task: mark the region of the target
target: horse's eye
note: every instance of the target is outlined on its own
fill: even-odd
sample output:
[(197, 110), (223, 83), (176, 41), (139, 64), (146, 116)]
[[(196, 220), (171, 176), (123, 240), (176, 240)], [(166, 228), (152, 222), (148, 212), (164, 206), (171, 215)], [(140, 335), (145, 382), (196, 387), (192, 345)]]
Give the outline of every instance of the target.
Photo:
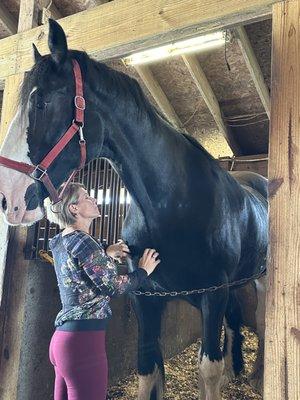
[(36, 107), (39, 109), (43, 109), (45, 105), (45, 103), (43, 101), (39, 100), (38, 102), (37, 100)]

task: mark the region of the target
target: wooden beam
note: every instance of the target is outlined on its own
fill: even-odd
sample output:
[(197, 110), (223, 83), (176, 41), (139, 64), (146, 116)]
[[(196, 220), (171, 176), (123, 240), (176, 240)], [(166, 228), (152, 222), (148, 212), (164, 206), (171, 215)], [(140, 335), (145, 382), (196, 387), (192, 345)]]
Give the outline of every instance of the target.
[[(61, 19), (60, 22), (67, 34), (70, 48), (78, 49), (87, 51), (90, 55), (102, 60), (122, 57), (131, 53), (187, 37), (194, 37), (210, 31), (268, 17), (271, 11), (271, 6), (279, 0), (204, 0), (187, 0), (183, 2), (179, 0), (146, 0), (139, 2), (135, 0), (125, 0), (123, 1), (113, 1), (74, 15)], [(32, 41), (37, 45), (42, 53), (48, 53), (47, 40), (47, 26), (41, 26), (14, 37), (4, 39), (0, 41), (0, 79), (15, 73), (20, 73), (30, 69), (32, 65)], [(17, 65), (13, 60), (4, 58), (8, 54), (17, 53)]]
[(158, 106), (166, 117), (174, 126), (179, 128), (182, 127), (182, 123), (168, 99), (165, 93), (155, 78), (149, 66), (145, 65), (136, 65), (135, 68), (145, 85), (153, 97), (156, 102)]
[(0, 3), (0, 20), (3, 25), (8, 32), (13, 35), (17, 33), (17, 22), (14, 17), (7, 9), (4, 5)]
[(262, 103), (264, 107), (269, 119), (270, 117), (270, 97), (269, 90), (266, 84), (260, 67), (244, 27), (239, 25), (235, 30), (240, 48), (254, 83)]
[(32, 29), (32, 27), (37, 25), (35, 20), (34, 19), (35, 4), (35, 0), (21, 0), (20, 3), (19, 19), (18, 24), (18, 32), (23, 32)]
[(299, 400), (300, 388), (300, 315), (299, 309), (300, 267), (300, 209), (299, 205), (300, 191), (300, 51), (299, 43), (300, 39), (300, 0), (292, 0), (274, 6), (273, 15), (272, 74), (270, 140), (269, 162), (270, 242), (270, 253), (268, 269), (268, 283), (266, 305), (265, 363), (264, 383), (264, 400)]
[(223, 119), (222, 112), (219, 105), (218, 101), (204, 73), (196, 56), (194, 55), (184, 55), (182, 57), (197, 87), (200, 92), (202, 97), (210, 111), (213, 117), (220, 132), (225, 138), (233, 153), (236, 155), (240, 153), (240, 151), (232, 136), (230, 131)]

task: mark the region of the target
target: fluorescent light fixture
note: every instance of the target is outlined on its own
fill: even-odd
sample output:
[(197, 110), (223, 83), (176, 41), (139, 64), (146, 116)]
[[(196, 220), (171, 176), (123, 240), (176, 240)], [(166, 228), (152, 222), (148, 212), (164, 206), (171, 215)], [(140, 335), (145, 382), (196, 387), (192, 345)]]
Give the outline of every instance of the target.
[(223, 46), (225, 43), (225, 34), (222, 32), (215, 32), (215, 33), (193, 38), (167, 45), (137, 53), (131, 55), (123, 59), (124, 65), (135, 65), (139, 64), (148, 63), (171, 57), (194, 52), (200, 52), (219, 47)]

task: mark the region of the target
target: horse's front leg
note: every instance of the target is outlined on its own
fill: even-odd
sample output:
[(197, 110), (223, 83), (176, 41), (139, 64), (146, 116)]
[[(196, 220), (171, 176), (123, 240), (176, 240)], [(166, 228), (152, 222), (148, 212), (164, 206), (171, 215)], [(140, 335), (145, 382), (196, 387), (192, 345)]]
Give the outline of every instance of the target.
[(222, 352), (220, 348), (220, 340), (223, 320), (225, 312), (228, 296), (228, 290), (220, 290), (214, 293), (209, 293), (202, 295), (201, 301), (202, 321), (203, 330), (202, 331), (202, 345), (199, 354), (199, 365), (200, 379), (203, 379), (205, 390), (205, 398), (200, 400), (221, 400), (220, 387), (222, 377), (224, 369), (224, 361)]
[(161, 330), (161, 316), (166, 302), (160, 299), (162, 298), (152, 298), (141, 296), (134, 299), (134, 306), (138, 321), (138, 369), (139, 379), (138, 400), (159, 400), (163, 399), (164, 385), (164, 369), (163, 358), (159, 342)]

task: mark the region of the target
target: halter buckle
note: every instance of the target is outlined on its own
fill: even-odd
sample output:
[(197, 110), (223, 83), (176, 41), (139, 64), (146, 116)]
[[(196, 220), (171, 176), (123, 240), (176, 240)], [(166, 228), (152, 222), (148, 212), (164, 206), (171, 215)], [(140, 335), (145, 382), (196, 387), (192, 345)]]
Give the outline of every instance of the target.
[(76, 108), (80, 110), (85, 110), (86, 106), (86, 105), (84, 97), (77, 95), (74, 98), (74, 103)]
[[(30, 175), (33, 179), (38, 181), (42, 181), (43, 177), (47, 174), (47, 170), (43, 169), (41, 166), (37, 165)], [(39, 174), (41, 175), (38, 175)]]

